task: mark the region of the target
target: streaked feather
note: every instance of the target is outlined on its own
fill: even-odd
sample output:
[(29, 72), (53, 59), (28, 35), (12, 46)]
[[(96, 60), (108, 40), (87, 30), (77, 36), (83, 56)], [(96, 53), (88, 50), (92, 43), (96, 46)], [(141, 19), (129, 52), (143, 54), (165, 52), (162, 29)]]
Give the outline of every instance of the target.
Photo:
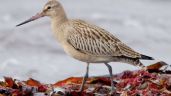
[(101, 28), (94, 25), (91, 25), (83, 21), (79, 20), (73, 20), (72, 23), (73, 29), (68, 37), (68, 42), (76, 49), (86, 54), (97, 56), (123, 56), (131, 58), (137, 58), (137, 59), (141, 57), (141, 55), (133, 50), (129, 47), (127, 46), (118, 39), (113, 35), (107, 31)]

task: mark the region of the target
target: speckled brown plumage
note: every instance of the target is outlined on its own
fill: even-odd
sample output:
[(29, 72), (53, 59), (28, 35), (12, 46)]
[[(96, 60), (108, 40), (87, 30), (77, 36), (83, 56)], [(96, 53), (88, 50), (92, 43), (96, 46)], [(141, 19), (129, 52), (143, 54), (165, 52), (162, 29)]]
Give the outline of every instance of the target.
[[(85, 21), (79, 20), (72, 20), (70, 26), (74, 29), (71, 31), (69, 31), (69, 34), (67, 38), (68, 41), (73, 47), (79, 51), (92, 56), (100, 56), (118, 58), (124, 58), (122, 59), (124, 63), (124, 59), (128, 59), (129, 60), (125, 60), (125, 62), (130, 60), (131, 61), (135, 60), (137, 64), (137, 60), (141, 58), (141, 54), (140, 54), (129, 47), (127, 46), (123, 43), (117, 38), (113, 35), (107, 31), (97, 26), (90, 24), (86, 23)], [(130, 62), (128, 63), (132, 63), (134, 62)], [(136, 65), (135, 63), (134, 65)]]
[[(140, 57), (140, 54), (139, 54), (131, 49), (129, 48), (125, 45), (117, 38), (113, 35), (107, 31), (101, 28), (94, 25), (89, 24), (81, 20), (74, 20), (72, 21), (73, 25), (73, 28), (76, 30), (72, 32), (71, 33), (68, 39), (72, 44), (75, 48), (79, 49), (84, 52), (88, 54), (100, 56), (126, 56), (135, 58)], [(79, 41), (77, 41), (75, 40), (79, 38)], [(127, 52), (125, 51), (128, 50)], [(126, 48), (128, 49), (125, 49)], [(128, 55), (129, 54), (131, 55)]]
[(74, 20), (68, 19), (62, 6), (58, 1), (54, 0), (49, 0), (41, 12), (29, 19), (22, 23), (16, 26), (20, 26), (24, 24), (42, 17), (47, 16), (51, 18), (51, 25), (54, 35), (58, 41), (62, 46), (65, 52), (72, 57), (76, 59), (87, 63), (86, 73), (84, 77), (80, 91), (82, 91), (86, 80), (88, 77), (89, 63), (104, 63), (107, 67), (109, 71), (110, 75), (111, 85), (111, 91), (114, 92), (114, 86), (112, 76), (112, 67), (107, 63), (112, 62), (121, 62), (128, 63), (132, 65), (144, 67), (142, 63), (141, 63), (139, 59), (153, 60), (151, 59), (154, 59), (150, 57), (145, 55), (140, 54), (129, 47), (123, 43), (117, 38), (112, 34), (105, 30), (99, 27), (81, 20)]

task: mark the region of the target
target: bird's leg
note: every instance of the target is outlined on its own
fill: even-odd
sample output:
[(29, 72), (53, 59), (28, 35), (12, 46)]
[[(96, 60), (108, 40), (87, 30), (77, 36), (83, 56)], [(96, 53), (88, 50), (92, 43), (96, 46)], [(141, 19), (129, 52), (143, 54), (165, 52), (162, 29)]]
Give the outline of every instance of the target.
[(80, 92), (82, 92), (84, 88), (84, 86), (88, 77), (89, 77), (89, 63), (87, 63), (86, 73), (82, 81), (81, 87), (80, 88)]
[(112, 68), (108, 63), (105, 63), (105, 64), (108, 68), (110, 75), (111, 85), (111, 89), (112, 87), (111, 92), (113, 93), (115, 89), (113, 81), (113, 77)]

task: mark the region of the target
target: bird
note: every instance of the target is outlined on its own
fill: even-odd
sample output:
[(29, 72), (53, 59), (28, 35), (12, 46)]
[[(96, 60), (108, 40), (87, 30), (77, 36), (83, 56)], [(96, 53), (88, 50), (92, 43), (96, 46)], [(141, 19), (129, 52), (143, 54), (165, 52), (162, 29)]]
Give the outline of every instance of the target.
[(17, 27), (46, 16), (50, 17), (51, 23), (51, 28), (55, 37), (62, 47), (67, 54), (72, 57), (87, 64), (86, 71), (86, 72), (83, 78), (82, 83), (79, 90), (82, 92), (84, 90), (84, 86), (88, 77), (89, 77), (89, 65), (92, 64), (102, 63), (107, 66), (107, 68), (109, 72), (109, 76), (111, 83), (111, 92), (115, 92), (115, 87), (114, 85), (112, 76), (113, 76), (111, 64), (110, 66), (109, 63), (114, 62), (120, 62), (130, 64), (135, 66), (146, 67), (139, 61), (142, 60), (153, 60), (155, 59), (151, 57), (146, 55), (141, 54), (135, 51), (131, 48), (129, 47), (116, 37), (108, 31), (94, 24), (91, 24), (83, 20), (79, 19), (72, 19), (68, 18), (62, 5), (59, 1), (60, 0), (48, 0), (48, 1), (43, 8), (43, 10), (38, 13), (34, 16), (33, 16), (29, 19), (15, 26), (17, 26)]

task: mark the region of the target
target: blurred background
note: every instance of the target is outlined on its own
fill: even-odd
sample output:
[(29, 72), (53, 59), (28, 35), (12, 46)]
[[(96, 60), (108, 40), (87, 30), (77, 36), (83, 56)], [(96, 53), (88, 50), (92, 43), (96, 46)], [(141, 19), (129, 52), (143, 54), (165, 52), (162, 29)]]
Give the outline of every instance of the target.
[[(24, 79), (33, 78), (45, 83), (54, 82), (73, 76), (81, 76), (85, 73), (86, 65), (85, 63), (75, 60), (70, 57), (66, 55), (53, 36), (50, 27), (50, 19), (46, 17), (25, 25), (21, 27), (15, 27), (15, 25), (29, 18), (34, 15), (42, 9), (47, 0), (1, 0), (0, 7), (0, 77), (6, 76), (10, 76), (14, 78), (20, 79)], [(171, 1), (170, 0), (60, 0), (64, 7), (69, 18), (78, 18), (83, 19), (87, 21), (102, 27), (109, 31), (115, 35), (132, 48), (139, 52), (156, 58), (156, 61), (141, 61), (146, 65), (162, 60), (171, 64)], [(90, 76), (103, 75), (108, 74), (108, 71), (105, 65), (102, 64), (90, 65)], [(114, 62), (109, 64), (111, 64), (113, 68), (113, 73), (117, 73), (121, 72), (125, 70), (134, 70), (139, 69), (131, 65)]]

